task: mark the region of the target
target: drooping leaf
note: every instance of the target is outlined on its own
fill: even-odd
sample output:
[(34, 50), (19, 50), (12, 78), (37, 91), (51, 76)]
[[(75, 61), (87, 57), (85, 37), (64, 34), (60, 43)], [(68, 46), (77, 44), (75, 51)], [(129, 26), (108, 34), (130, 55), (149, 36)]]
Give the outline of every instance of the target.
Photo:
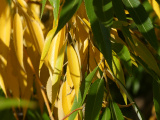
[(118, 103), (113, 102), (115, 101), (110, 101), (110, 106), (112, 117), (113, 120), (124, 120), (122, 113), (120, 109), (117, 104)]
[(85, 84), (81, 87), (84, 87), (82, 89), (84, 90), (82, 103), (83, 103), (85, 99), (91, 84), (93, 78), (95, 74), (98, 69), (98, 65), (85, 79)]
[[(90, 87), (90, 84), (92, 83), (90, 83), (92, 80), (98, 68), (98, 66), (86, 77), (84, 82), (82, 82), (81, 89), (79, 91), (78, 101), (77, 102), (77, 97), (75, 97), (71, 111), (72, 111), (82, 106), (83, 103), (85, 99), (87, 94)], [(77, 111), (75, 112), (69, 116), (69, 120), (73, 120), (77, 114), (79, 112)]]
[(42, 6), (41, 13), (40, 17), (42, 18), (43, 13), (45, 6), (47, 0), (42, 0)]
[(94, 11), (93, 0), (85, 0), (85, 4), (86, 10), (89, 20), (91, 24), (92, 31), (94, 35), (93, 41), (94, 43), (102, 53), (103, 54), (105, 59), (106, 59), (108, 64), (109, 64), (110, 69), (112, 70), (112, 56), (111, 43), (109, 39), (110, 37), (109, 30), (101, 23), (100, 22), (97, 17)]
[(69, 44), (67, 47), (67, 52), (68, 64), (70, 71), (70, 73), (73, 83), (76, 94), (77, 98), (78, 96), (78, 92), (80, 87), (81, 75), (80, 66), (77, 54), (76, 53), (76, 52), (72, 46), (72, 45)]
[(109, 107), (106, 107), (105, 112), (104, 112), (101, 120), (111, 120), (111, 113)]
[(136, 54), (138, 56), (147, 64), (150, 69), (151, 69), (160, 76), (160, 70), (155, 59), (151, 53), (143, 43), (139, 40), (138, 39), (136, 36), (132, 36), (133, 39), (135, 44), (131, 43), (130, 43), (132, 47), (132, 48)]
[(81, 4), (82, 0), (65, 0), (65, 2), (60, 13), (60, 15), (58, 27), (56, 33), (59, 33), (57, 32), (63, 28), (63, 27), (71, 18), (78, 9)]
[(104, 81), (103, 79), (100, 79), (96, 80), (91, 86), (88, 94), (85, 110), (85, 120), (95, 120), (99, 118), (99, 113), (101, 109), (102, 105), (103, 96), (104, 90)]
[(132, 74), (132, 64), (129, 50), (128, 49), (126, 46), (118, 43), (114, 43), (113, 45), (112, 43), (112, 47), (113, 49), (117, 54), (120, 59), (120, 60), (126, 69), (129, 74)]
[(151, 44), (153, 48), (157, 50), (158, 48), (158, 44), (154, 29), (151, 21), (150, 18), (149, 18), (147, 13), (144, 8), (140, 2), (141, 1), (135, 0), (122, 0), (124, 4), (128, 10), (130, 14), (137, 26), (139, 30), (150, 44)]
[[(124, 73), (121, 65), (118, 57), (114, 52), (113, 54), (113, 63), (112, 64), (113, 68), (113, 72), (116, 77), (117, 78), (122, 82), (125, 87), (125, 82)], [(123, 97), (126, 104), (127, 104), (127, 97), (125, 93), (124, 94), (123, 90), (120, 89), (120, 91)]]
[(108, 27), (112, 25), (113, 23), (113, 14), (112, 1), (110, 0), (105, 1), (107, 0), (93, 0), (94, 10), (98, 18), (105, 26), (106, 27)]

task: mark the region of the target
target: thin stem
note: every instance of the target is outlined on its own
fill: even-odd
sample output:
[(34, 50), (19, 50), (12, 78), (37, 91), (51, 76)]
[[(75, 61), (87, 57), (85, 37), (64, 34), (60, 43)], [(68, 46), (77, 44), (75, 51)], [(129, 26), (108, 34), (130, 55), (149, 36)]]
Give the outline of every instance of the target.
[(49, 104), (47, 97), (43, 88), (43, 86), (38, 75), (37, 74), (34, 68), (31, 60), (27, 53), (27, 52), (24, 48), (25, 54), (27, 57), (28, 58), (27, 61), (32, 70), (36, 77), (36, 82), (38, 83), (41, 88), (41, 92), (46, 106), (51, 120), (54, 120), (54, 118), (53, 118), (51, 110)]
[(64, 120), (68, 117), (75, 112), (79, 110), (82, 110), (83, 108), (83, 106), (74, 110), (63, 118), (62, 120)]

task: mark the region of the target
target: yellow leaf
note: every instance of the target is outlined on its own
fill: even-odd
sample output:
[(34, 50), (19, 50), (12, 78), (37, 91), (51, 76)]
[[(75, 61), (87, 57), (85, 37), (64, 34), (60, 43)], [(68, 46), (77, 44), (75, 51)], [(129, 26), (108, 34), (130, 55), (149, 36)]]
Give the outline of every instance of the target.
[(7, 58), (9, 50), (10, 37), (11, 25), (11, 14), (10, 10), (11, 10), (9, 5), (7, 1), (5, 0), (1, 0), (0, 7), (0, 85), (5, 95), (7, 96), (5, 84), (6, 70), (5, 72), (7, 63)]
[(71, 112), (72, 105), (74, 100), (75, 93), (75, 90), (70, 88), (70, 86), (68, 84), (67, 79), (66, 82), (65, 81), (62, 89), (62, 104), (63, 110), (66, 116), (67, 115)]
[(13, 20), (13, 37), (15, 49), (16, 55), (19, 63), (23, 70), (26, 71), (24, 70), (23, 57), (23, 31), (21, 19), (18, 13), (16, 13)]
[(159, 19), (160, 19), (160, 7), (156, 0), (148, 0), (151, 5), (153, 8)]
[(80, 67), (78, 57), (75, 51), (71, 45), (69, 44), (67, 47), (67, 53), (68, 63), (70, 71), (71, 76), (75, 90), (77, 98), (78, 98), (79, 86), (80, 88), (81, 74)]
[[(114, 51), (113, 54), (113, 60), (112, 64), (113, 68), (113, 72), (116, 77), (117, 78), (121, 81), (124, 86), (125, 86), (125, 80), (123, 71), (122, 67), (120, 63), (120, 61), (118, 57)], [(127, 104), (127, 97), (125, 93), (121, 90), (120, 91), (124, 99), (126, 106)]]
[(70, 73), (69, 66), (67, 65), (66, 80), (67, 82), (71, 89), (72, 87), (73, 89), (73, 84)]
[[(46, 93), (49, 95), (48, 98), (49, 98), (51, 103), (53, 104), (51, 105), (54, 105), (56, 97), (57, 97), (57, 93), (59, 86), (60, 82), (60, 78), (62, 73), (63, 64), (64, 60), (64, 55), (66, 46), (66, 42), (61, 49), (59, 53), (57, 58), (56, 63), (54, 70), (54, 72), (52, 76), (52, 78), (48, 79), (52, 81), (50, 82), (49, 80), (47, 84), (47, 89), (49, 90), (46, 90), (50, 92), (49, 93)], [(52, 97), (51, 95), (50, 97), (50, 93), (52, 93)], [(48, 85), (50, 84), (53, 86)]]
[(61, 120), (65, 117), (65, 116), (62, 105), (63, 100), (62, 95), (64, 83), (61, 84), (63, 85), (61, 85), (59, 94), (58, 99), (58, 119)]

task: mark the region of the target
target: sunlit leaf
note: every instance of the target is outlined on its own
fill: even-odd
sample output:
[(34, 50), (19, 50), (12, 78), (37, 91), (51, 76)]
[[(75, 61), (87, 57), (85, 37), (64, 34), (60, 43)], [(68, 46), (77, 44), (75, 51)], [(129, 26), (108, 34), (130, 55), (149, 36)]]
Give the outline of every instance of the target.
[(106, 107), (105, 112), (104, 112), (101, 120), (111, 120), (111, 113), (109, 107)]
[(128, 10), (130, 14), (137, 26), (139, 30), (143, 35), (146, 39), (152, 46), (154, 48), (157, 50), (158, 48), (157, 40), (153, 26), (151, 21), (150, 18), (149, 18), (147, 13), (144, 8), (140, 2), (141, 1), (135, 0), (122, 0), (124, 4)]

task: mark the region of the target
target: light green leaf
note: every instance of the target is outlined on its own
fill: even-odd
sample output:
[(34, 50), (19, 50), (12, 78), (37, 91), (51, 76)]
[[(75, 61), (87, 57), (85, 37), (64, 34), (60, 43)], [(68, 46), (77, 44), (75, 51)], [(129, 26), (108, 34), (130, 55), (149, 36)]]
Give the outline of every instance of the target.
[(120, 109), (117, 104), (118, 103), (113, 102), (115, 101), (110, 101), (110, 107), (112, 116), (112, 120), (124, 120), (122, 113)]
[(111, 113), (109, 107), (106, 107), (105, 112), (104, 112), (101, 120), (111, 120)]
[(36, 108), (37, 104), (35, 102), (24, 100), (20, 100), (20, 101), (17, 99), (6, 98), (0, 97), (0, 110), (4, 110), (7, 109), (14, 107), (22, 107), (33, 108), (31, 109)]
[(46, 1), (47, 0), (42, 0), (41, 3), (42, 1), (42, 6), (41, 13), (40, 17), (42, 18), (42, 15), (45, 7)]
[(100, 79), (96, 80), (91, 86), (88, 94), (85, 110), (85, 120), (97, 120), (99, 118), (99, 114), (102, 106), (103, 95), (104, 91), (104, 81), (103, 79)]

